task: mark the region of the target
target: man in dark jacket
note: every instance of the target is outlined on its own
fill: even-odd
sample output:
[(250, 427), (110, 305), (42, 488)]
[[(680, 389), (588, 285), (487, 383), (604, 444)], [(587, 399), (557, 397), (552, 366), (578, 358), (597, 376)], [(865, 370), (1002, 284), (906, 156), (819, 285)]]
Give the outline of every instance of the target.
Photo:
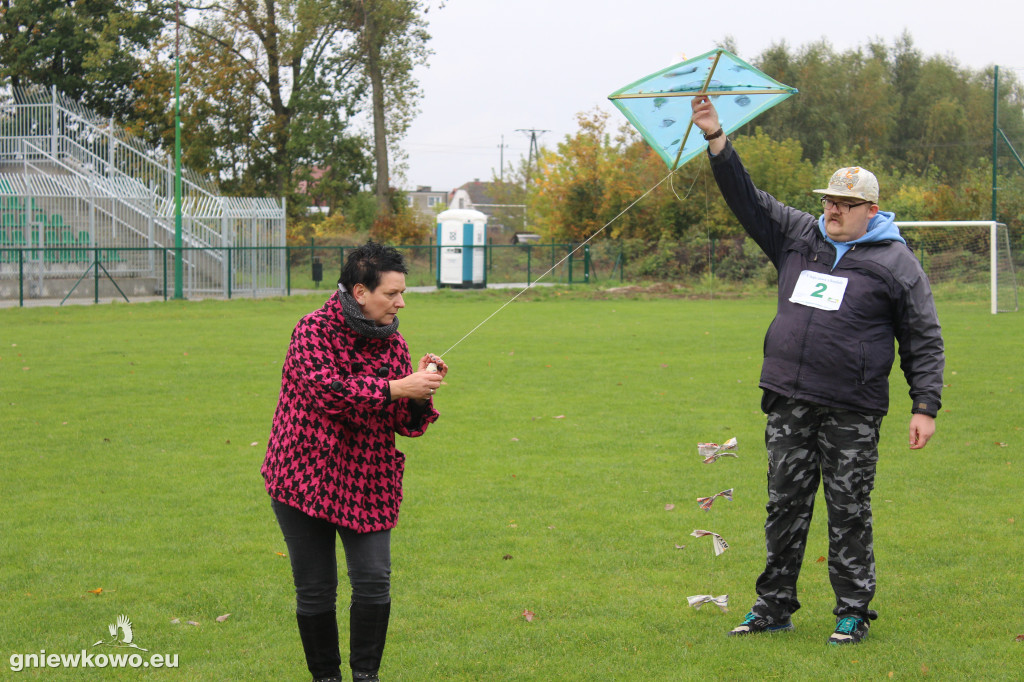
[(707, 96), (693, 98), (693, 122), (708, 140), (712, 171), (724, 198), (745, 229), (776, 266), (779, 276), (777, 313), (766, 334), (761, 378), (768, 456), (767, 567), (755, 583), (758, 598), (743, 622), (728, 634), (741, 635), (793, 629), (790, 616), (799, 608), (796, 588), (818, 483), (823, 479), (829, 524), (829, 576), (836, 598), (837, 627), (827, 641), (834, 644), (859, 643), (868, 633), (869, 622), (878, 616), (868, 607), (876, 589), (870, 500), (878, 455), (879, 428), (889, 406), (889, 374), (895, 358), (894, 339), (898, 343), (901, 367), (909, 385), (912, 402), (909, 436), (910, 449), (922, 449), (935, 432), (934, 419), (940, 406), (944, 354), (941, 333), (927, 276), (899, 233), (894, 214), (879, 210), (876, 176), (857, 166), (836, 171), (822, 193), (823, 214), (818, 218), (788, 206), (756, 188), (722, 130), (712, 101)]

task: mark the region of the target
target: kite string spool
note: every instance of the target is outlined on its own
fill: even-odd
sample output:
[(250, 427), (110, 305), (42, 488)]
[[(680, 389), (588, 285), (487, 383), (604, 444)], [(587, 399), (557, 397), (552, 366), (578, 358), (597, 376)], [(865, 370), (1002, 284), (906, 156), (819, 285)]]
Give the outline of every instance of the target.
[(608, 227), (667, 180), (676, 172), (674, 168), (657, 183), (632, 202), (604, 225), (596, 231), (559, 261), (516, 294), (474, 327), (445, 351), (438, 356), (443, 357), (457, 346), (524, 293), (531, 288), (600, 234)]

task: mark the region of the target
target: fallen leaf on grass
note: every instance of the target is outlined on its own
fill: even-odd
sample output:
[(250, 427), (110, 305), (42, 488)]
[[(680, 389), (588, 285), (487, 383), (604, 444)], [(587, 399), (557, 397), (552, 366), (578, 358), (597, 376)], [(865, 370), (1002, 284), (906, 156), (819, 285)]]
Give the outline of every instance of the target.
[(819, 556), (817, 560), (816, 561), (817, 563), (821, 563), (826, 561), (826, 557), (824, 556)]
[(558, 415), (553, 417), (555, 419), (564, 419), (565, 417), (565, 415)]
[(665, 511), (670, 511), (674, 509), (675, 505), (671, 503), (669, 503), (665, 505)]
[(201, 624), (195, 621), (190, 620), (186, 622), (188, 623), (186, 624), (193, 626), (198, 626)]
[(527, 622), (532, 622), (535, 615), (534, 612), (524, 608), (522, 615)]
[(1024, 642), (1024, 634), (1020, 634), (1015, 637), (1015, 641), (1020, 642)]
[(180, 620), (179, 618), (175, 618), (170, 621), (171, 624), (176, 624), (174, 625), (180, 624)]
[(215, 621), (219, 622), (223, 622), (227, 620), (231, 615), (232, 614), (229, 613), (216, 617)]
[(510, 554), (506, 554), (502, 556), (503, 560), (509, 560), (513, 559), (513, 556)]
[(679, 550), (685, 549), (686, 545), (674, 544), (675, 548)]
[(249, 446), (253, 447), (257, 446), (259, 444), (258, 441), (255, 441), (249, 444), (251, 445)]
[(95, 589), (89, 590), (87, 592), (97, 595), (101, 595), (104, 591), (104, 588), (100, 587)]

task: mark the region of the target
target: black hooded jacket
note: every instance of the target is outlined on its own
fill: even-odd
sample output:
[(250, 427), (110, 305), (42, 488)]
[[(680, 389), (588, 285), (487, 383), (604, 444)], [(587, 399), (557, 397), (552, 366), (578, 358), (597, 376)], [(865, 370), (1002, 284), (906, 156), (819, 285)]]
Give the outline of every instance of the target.
[[(712, 170), (724, 198), (745, 229), (772, 261), (779, 273), (778, 311), (766, 334), (760, 386), (766, 393), (765, 407), (773, 393), (792, 398), (866, 414), (885, 415), (889, 407), (889, 377), (895, 357), (894, 339), (898, 344), (901, 368), (910, 388), (911, 412), (936, 416), (940, 406), (944, 360), (943, 342), (929, 282), (918, 260), (903, 242), (888, 240), (854, 245), (835, 266), (836, 248), (821, 235), (816, 217), (785, 205), (755, 187), (730, 142), (720, 154), (711, 156)], [(846, 279), (845, 293), (837, 310), (825, 310), (796, 303), (789, 300), (803, 271)]]

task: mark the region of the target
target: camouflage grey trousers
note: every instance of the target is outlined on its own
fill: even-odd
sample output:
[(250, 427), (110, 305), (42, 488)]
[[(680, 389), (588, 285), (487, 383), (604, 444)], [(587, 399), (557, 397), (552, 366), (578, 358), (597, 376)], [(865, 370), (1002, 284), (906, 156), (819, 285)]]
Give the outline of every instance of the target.
[(767, 519), (765, 525), (767, 554), (766, 568), (755, 584), (758, 597), (752, 612), (782, 622), (800, 607), (796, 589), (819, 481), (823, 481), (829, 528), (829, 577), (836, 596), (835, 614), (875, 618), (877, 614), (867, 608), (875, 593), (875, 573), (870, 496), (873, 488), (878, 454), (877, 446), (882, 416), (862, 414), (801, 401), (779, 397), (769, 409), (765, 437), (769, 459)]

